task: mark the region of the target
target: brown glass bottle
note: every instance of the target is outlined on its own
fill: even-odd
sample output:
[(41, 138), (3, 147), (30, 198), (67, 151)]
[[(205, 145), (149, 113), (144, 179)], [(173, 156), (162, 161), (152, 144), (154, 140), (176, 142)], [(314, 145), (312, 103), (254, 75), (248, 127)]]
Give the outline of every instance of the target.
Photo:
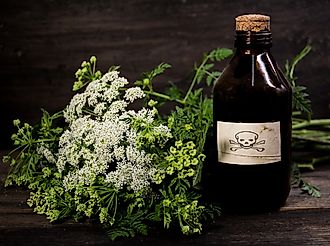
[(214, 153), (215, 161), (209, 165), (209, 174), (207, 178), (206, 192), (211, 199), (219, 202), (225, 211), (240, 212), (260, 212), (277, 210), (284, 205), (290, 190), (291, 154), (291, 133), (292, 89), (270, 53), (271, 42), (270, 17), (262, 15), (244, 15), (236, 18), (236, 39), (235, 43), (236, 51), (233, 57), (214, 87), (213, 95), (214, 105), (214, 121), (215, 149)]

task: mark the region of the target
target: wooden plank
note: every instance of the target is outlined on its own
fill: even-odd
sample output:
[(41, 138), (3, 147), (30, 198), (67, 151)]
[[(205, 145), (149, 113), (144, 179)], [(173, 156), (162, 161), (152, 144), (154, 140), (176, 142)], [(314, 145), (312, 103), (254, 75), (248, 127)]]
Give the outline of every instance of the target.
[(133, 239), (127, 239), (116, 241), (111, 243), (100, 226), (88, 223), (76, 223), (69, 221), (59, 224), (51, 224), (44, 216), (36, 214), (24, 203), (28, 196), (27, 192), (22, 189), (13, 187), (9, 188), (3, 188), (3, 179), (8, 168), (0, 163), (0, 175), (1, 179), (0, 194), (0, 245), (100, 245), (157, 245), (161, 246), (170, 245), (265, 245), (330, 245), (330, 186), (329, 182), (330, 172), (329, 164), (318, 167), (316, 171), (302, 174), (307, 180), (320, 187), (322, 194), (322, 198), (314, 198), (304, 195), (297, 189), (292, 189), (287, 204), (280, 212), (250, 215), (222, 215), (213, 223), (206, 226), (201, 236), (187, 237), (168, 232), (153, 230), (150, 236), (146, 237), (139, 236)]
[[(134, 239), (125, 239), (110, 243), (103, 230), (97, 226), (89, 224), (63, 224), (55, 225), (39, 223), (34, 225), (28, 224), (0, 227), (0, 245), (21, 245), (24, 241), (24, 245), (133, 245), (216, 245), (322, 245), (329, 245), (330, 239), (330, 227), (329, 223), (330, 213), (328, 209), (317, 211), (307, 211), (286, 212), (270, 214), (247, 216), (222, 216), (215, 224), (204, 229), (204, 233), (200, 236), (190, 237), (179, 236), (174, 234), (159, 232), (155, 232), (148, 237), (138, 237)], [(30, 219), (23, 215), (22, 219)]]

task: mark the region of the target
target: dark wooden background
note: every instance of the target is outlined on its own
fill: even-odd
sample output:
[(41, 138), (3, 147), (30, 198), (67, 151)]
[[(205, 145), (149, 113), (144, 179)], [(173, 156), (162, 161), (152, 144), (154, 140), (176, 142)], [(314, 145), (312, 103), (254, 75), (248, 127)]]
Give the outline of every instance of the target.
[(19, 118), (33, 123), (41, 116), (40, 109), (42, 107), (52, 112), (59, 110), (70, 100), (74, 72), (83, 59), (95, 54), (98, 58), (102, 70), (113, 64), (120, 64), (124, 75), (134, 81), (142, 72), (150, 69), (164, 60), (175, 67), (165, 75), (160, 83), (160, 88), (169, 80), (182, 83), (189, 74), (194, 62), (200, 58), (202, 53), (216, 47), (233, 47), (234, 17), (242, 13), (257, 12), (272, 15), (273, 53), (280, 65), (284, 65), (285, 60), (293, 56), (309, 42), (313, 45), (313, 52), (300, 65), (297, 72), (301, 83), (308, 86), (313, 102), (314, 117), (330, 117), (329, 104), (330, 85), (329, 80), (329, 43), (330, 1), (326, 0), (311, 1), (307, 0), (260, 0), (256, 1), (246, 0), (220, 0), (216, 1), (208, 0), (193, 1), (187, 0), (110, 0), (70, 0), (26, 0), (22, 1), (16, 0), (6, 1), (2, 0), (0, 9), (0, 147), (4, 147), (8, 144), (12, 119)]

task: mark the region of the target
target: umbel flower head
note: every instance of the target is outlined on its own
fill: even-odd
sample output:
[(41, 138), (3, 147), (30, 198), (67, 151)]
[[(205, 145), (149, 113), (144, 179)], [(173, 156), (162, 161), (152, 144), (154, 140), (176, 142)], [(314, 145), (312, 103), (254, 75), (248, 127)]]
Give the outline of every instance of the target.
[(65, 189), (70, 190), (82, 185), (91, 185), (99, 177), (103, 177), (107, 183), (114, 185), (118, 189), (126, 188), (138, 192), (149, 186), (156, 169), (153, 164), (152, 153), (147, 153), (143, 148), (144, 144), (140, 141), (145, 138), (144, 134), (148, 134), (148, 139), (163, 146), (172, 136), (170, 130), (167, 126), (161, 124), (154, 118), (157, 111), (152, 108), (142, 108), (137, 111), (127, 109), (129, 105), (138, 99), (146, 97), (140, 87), (123, 88), (129, 83), (124, 77), (120, 77), (116, 70), (105, 74), (101, 79), (93, 81), (89, 84), (84, 92), (74, 96), (64, 112), (64, 117), (70, 127), (60, 137), (56, 166), (63, 176)]

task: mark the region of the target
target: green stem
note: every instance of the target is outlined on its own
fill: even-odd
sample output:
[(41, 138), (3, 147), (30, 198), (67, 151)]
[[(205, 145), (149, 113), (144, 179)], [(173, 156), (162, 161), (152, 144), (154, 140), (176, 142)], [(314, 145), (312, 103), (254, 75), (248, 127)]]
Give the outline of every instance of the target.
[(298, 116), (303, 114), (299, 111), (293, 111), (292, 114), (292, 116)]
[(295, 57), (292, 63), (291, 68), (289, 73), (289, 77), (292, 81), (295, 86), (294, 75), (294, 73), (296, 65), (311, 51), (311, 47), (312, 46), (308, 45), (298, 54), (299, 55)]
[(318, 138), (314, 137), (310, 137), (295, 135), (294, 134), (292, 138), (295, 139), (306, 141), (314, 142), (317, 143), (326, 144), (330, 144), (330, 141), (329, 141), (325, 139), (325, 140), (321, 138), (317, 137)]
[(197, 81), (197, 76), (199, 73), (201, 69), (207, 62), (209, 58), (209, 56), (206, 56), (206, 57), (201, 64), (197, 69), (195, 75), (189, 88), (185, 96), (183, 101), (186, 102), (187, 99), (194, 87)]
[(18, 150), (24, 146), (26, 147), (27, 144), (23, 144), (25, 145), (21, 145), (9, 152), (7, 155), (8, 156), (12, 155), (14, 152)]
[(316, 126), (329, 125), (330, 123), (330, 119), (314, 119), (316, 120), (305, 121), (301, 123), (296, 124), (292, 126), (292, 129), (298, 129), (310, 126)]
[(96, 63), (95, 61), (93, 64), (92, 75), (94, 76), (95, 75)]
[(165, 99), (169, 101), (173, 101), (177, 102), (181, 104), (185, 104), (185, 101), (183, 100), (177, 99), (173, 99), (169, 96), (165, 94), (160, 93), (152, 91), (144, 91), (146, 94), (154, 96)]
[(52, 138), (54, 139), (46, 139), (36, 140), (31, 143), (40, 143), (47, 142), (51, 142), (56, 140), (56, 138)]

